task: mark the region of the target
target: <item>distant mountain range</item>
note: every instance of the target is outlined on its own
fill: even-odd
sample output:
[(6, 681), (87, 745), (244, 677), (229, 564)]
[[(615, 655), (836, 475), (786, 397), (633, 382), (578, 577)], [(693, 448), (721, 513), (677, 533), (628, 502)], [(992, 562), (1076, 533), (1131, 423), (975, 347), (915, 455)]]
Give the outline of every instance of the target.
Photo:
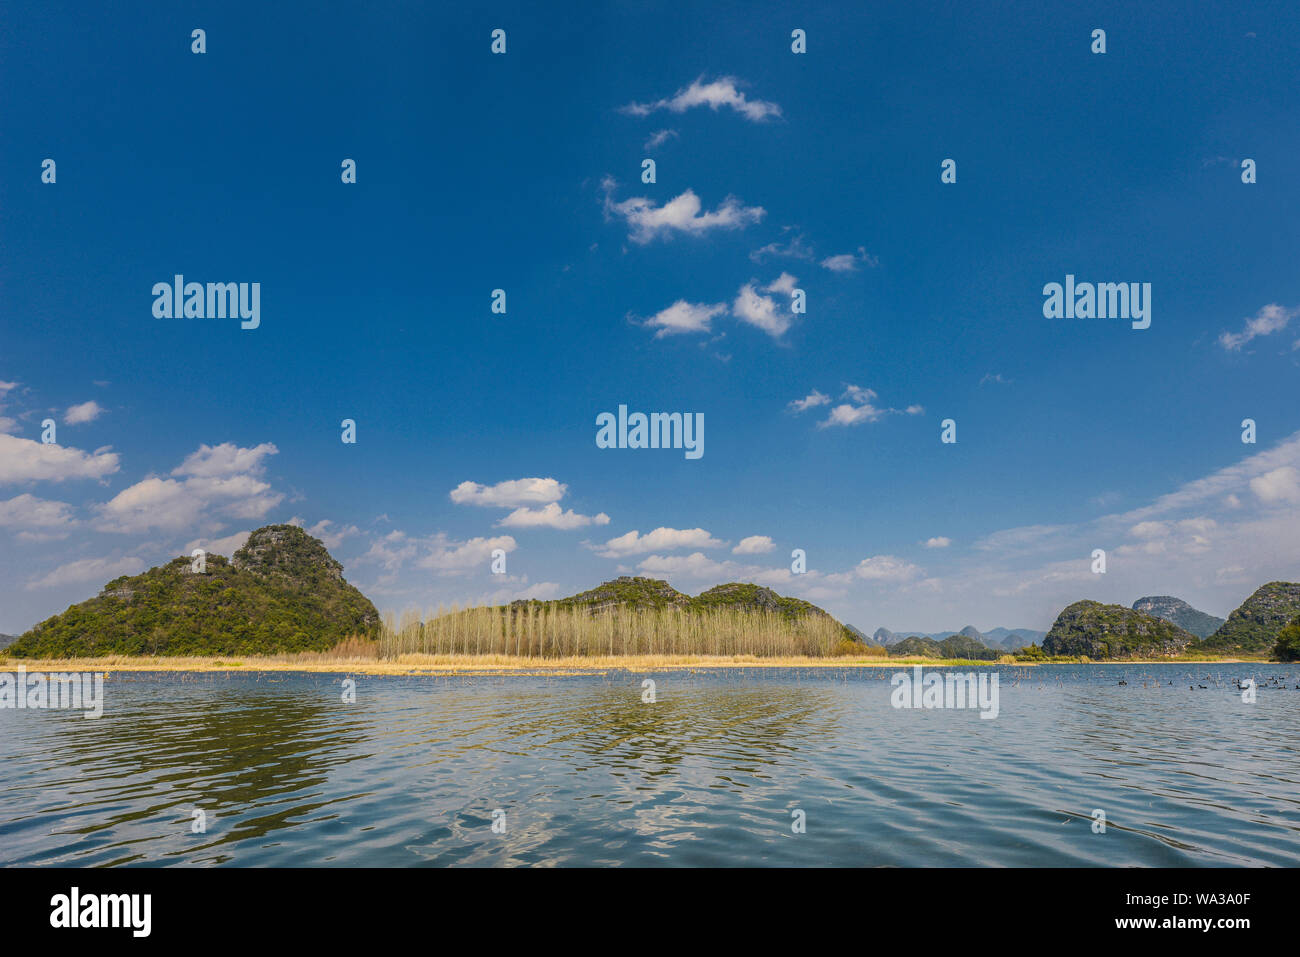
[[(892, 649), (901, 642), (914, 637), (940, 643), (956, 635), (973, 641), (991, 650), (1001, 653), (1013, 653), (1027, 646), (1041, 642), (1047, 632), (1021, 628), (1013, 629), (998, 627), (982, 633), (972, 625), (968, 625), (957, 631), (948, 631), (933, 633), (914, 631), (895, 632), (885, 628), (878, 628), (870, 639), (864, 639), (873, 644)], [(857, 634), (862, 635), (857, 629), (853, 629)]]
[(17, 640), (19, 636), (5, 635), (0, 635), (0, 649), (6, 648)]

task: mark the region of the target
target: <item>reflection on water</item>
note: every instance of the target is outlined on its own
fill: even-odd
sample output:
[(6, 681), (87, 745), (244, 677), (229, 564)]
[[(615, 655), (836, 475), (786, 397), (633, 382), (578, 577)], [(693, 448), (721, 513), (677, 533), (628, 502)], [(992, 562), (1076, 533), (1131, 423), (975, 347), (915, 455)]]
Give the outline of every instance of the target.
[[(1000, 668), (1000, 716), (981, 721), (977, 710), (896, 710), (889, 705), (891, 669), (742, 670), (656, 674), (657, 703), (641, 703), (641, 674), (617, 672), (593, 677), (357, 677), (357, 703), (344, 705), (337, 674), (115, 675), (105, 684), (105, 716), (97, 721), (61, 711), (0, 711), (0, 864), (475, 865), (1300, 865), (1300, 667), (1263, 665), (1123, 666)], [(1258, 701), (1246, 705), (1234, 687), (1237, 676), (1260, 679)], [(791, 833), (792, 810), (806, 812), (807, 833)], [(492, 833), (495, 809), (505, 811), (506, 834)], [(1096, 809), (1106, 812), (1106, 833), (1091, 829)], [(206, 833), (193, 833), (194, 810), (205, 812)]]

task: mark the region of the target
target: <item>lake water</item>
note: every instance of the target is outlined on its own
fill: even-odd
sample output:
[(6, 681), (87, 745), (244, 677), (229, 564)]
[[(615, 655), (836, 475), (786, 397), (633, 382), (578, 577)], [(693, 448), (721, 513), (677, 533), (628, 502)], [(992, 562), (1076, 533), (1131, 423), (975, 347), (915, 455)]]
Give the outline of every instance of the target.
[[(997, 667), (1000, 709), (996, 719), (981, 719), (979, 710), (904, 710), (890, 706), (892, 668), (629, 672), (583, 677), (356, 677), (356, 703), (341, 702), (341, 674), (116, 674), (105, 683), (105, 715), (92, 721), (65, 711), (0, 710), (0, 864), (121, 865), (848, 865), (1171, 866), (1300, 865), (1300, 666), (1200, 665)], [(1250, 675), (1261, 683), (1256, 702), (1243, 704), (1234, 679)], [(642, 703), (642, 681), (656, 680), (656, 703)], [(206, 833), (193, 833), (195, 808), (206, 815)], [(796, 810), (804, 812), (805, 833), (791, 833)], [(1095, 833), (1093, 810), (1105, 811), (1105, 832)], [(505, 834), (491, 829), (497, 809), (504, 811)]]

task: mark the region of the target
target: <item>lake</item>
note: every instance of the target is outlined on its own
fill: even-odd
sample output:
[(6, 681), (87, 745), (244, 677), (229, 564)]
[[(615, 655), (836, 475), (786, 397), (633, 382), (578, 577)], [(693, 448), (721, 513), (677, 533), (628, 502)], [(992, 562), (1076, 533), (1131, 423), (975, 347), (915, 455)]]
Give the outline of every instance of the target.
[[(105, 682), (102, 718), (55, 710), (0, 710), (0, 863), (12, 865), (690, 866), (1171, 866), (1300, 865), (1300, 665), (1196, 665), (997, 666), (999, 713), (990, 721), (973, 709), (902, 709), (891, 706), (893, 668), (740, 669), (561, 676), (355, 677), (356, 702), (342, 702), (342, 675), (291, 673), (116, 673)], [(1244, 703), (1235, 680), (1252, 676), (1260, 685), (1255, 703)], [(656, 681), (654, 704), (641, 701), (645, 677)]]

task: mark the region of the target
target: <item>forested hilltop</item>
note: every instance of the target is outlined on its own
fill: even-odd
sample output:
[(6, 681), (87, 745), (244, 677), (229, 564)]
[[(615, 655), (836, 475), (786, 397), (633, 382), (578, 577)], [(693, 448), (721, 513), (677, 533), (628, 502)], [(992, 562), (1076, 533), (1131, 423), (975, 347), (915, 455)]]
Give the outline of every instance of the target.
[(193, 572), (191, 559), (183, 556), (138, 575), (120, 577), (107, 584), (98, 596), (75, 605), (26, 632), (6, 651), (16, 657), (59, 658), (116, 655), (171, 655), (272, 654), (327, 650), (350, 635), (370, 636), (376, 631), (380, 616), (372, 603), (342, 577), (342, 565), (332, 558), (322, 543), (294, 525), (273, 525), (256, 530), (230, 560), (220, 555), (207, 555), (204, 573)]

